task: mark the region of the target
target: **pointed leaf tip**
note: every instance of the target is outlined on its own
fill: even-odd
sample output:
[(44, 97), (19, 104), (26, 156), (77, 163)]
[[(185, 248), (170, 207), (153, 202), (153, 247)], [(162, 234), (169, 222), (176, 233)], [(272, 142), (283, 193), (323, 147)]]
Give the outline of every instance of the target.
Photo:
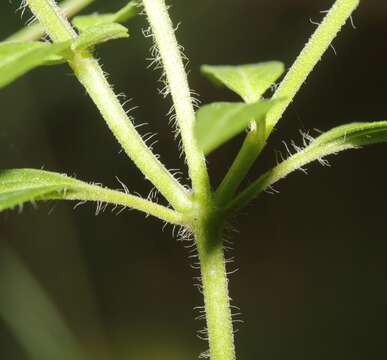
[(285, 69), (283, 63), (276, 61), (267, 62), (235, 66), (219, 66), (203, 65), (201, 68), (202, 73), (208, 77), (212, 81), (216, 84), (225, 86), (239, 95), (247, 103), (253, 103), (259, 100), (263, 95), (283, 73)]

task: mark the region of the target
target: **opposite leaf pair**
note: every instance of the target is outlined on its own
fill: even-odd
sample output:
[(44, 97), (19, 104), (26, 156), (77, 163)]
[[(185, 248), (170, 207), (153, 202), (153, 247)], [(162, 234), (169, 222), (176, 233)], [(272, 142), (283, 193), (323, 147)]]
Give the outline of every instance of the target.
[[(266, 115), (271, 108), (279, 100), (273, 101), (260, 100), (264, 93), (277, 81), (284, 71), (284, 66), (281, 62), (269, 62), (236, 66), (210, 66), (206, 65), (202, 66), (202, 72), (211, 80), (216, 84), (223, 85), (227, 87), (239, 95), (244, 101), (244, 103), (231, 103), (223, 102), (206, 105), (198, 110), (195, 128), (195, 134), (198, 142), (205, 154), (208, 154), (218, 147), (243, 131), (250, 125), (258, 128), (262, 132), (266, 131), (265, 121)], [(265, 135), (260, 138), (264, 139)]]
[(80, 34), (74, 41), (68, 41), (60, 43), (51, 43), (39, 41), (26, 41), (20, 42), (13, 39), (0, 43), (0, 88), (5, 87), (15, 80), (29, 71), (40, 66), (65, 63), (71, 56), (73, 51), (81, 51), (94, 48), (97, 45), (111, 40), (129, 37), (128, 30), (126, 27), (120, 24), (125, 22), (137, 14), (138, 10), (138, 6), (136, 2), (131, 2), (116, 13), (110, 14), (80, 16), (73, 18), (73, 25), (79, 30)]

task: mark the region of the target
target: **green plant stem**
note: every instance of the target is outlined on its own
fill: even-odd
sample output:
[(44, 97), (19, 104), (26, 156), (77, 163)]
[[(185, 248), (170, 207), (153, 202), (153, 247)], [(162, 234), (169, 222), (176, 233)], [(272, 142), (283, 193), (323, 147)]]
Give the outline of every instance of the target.
[(282, 98), (286, 100), (279, 103), (271, 109), (267, 117), (267, 134), (269, 136), (273, 128), (281, 118), (283, 114), (309, 75), (320, 60), (322, 56), (330, 46), (332, 42), (359, 4), (361, 0), (337, 0), (327, 14), (302, 51), (274, 94), (273, 98)]
[(216, 214), (204, 213), (199, 220), (194, 230), (201, 269), (202, 291), (203, 292), (207, 327), (207, 334), (209, 343), (211, 360), (235, 360), (235, 354), (233, 329), (227, 278), (222, 237), (223, 223)]
[(172, 22), (169, 16), (166, 5), (164, 0), (143, 0), (144, 7), (151, 27), (153, 32), (155, 43), (159, 51), (161, 60), (165, 69), (165, 73), (171, 95), (173, 100), (176, 116), (189, 169), (189, 173), (193, 184), (195, 198), (199, 199), (204, 202), (206, 202), (210, 194), (209, 180), (204, 155), (198, 146), (194, 136), (194, 128), (195, 114), (190, 89), (188, 85), (187, 77), (182, 59), (181, 52), (176, 39)]
[[(176, 210), (187, 211), (192, 207), (186, 191), (166, 169), (146, 145), (120, 103), (105, 76), (101, 67), (89, 52), (83, 52), (75, 52), (69, 63), (80, 82), (81, 82), (96, 105), (111, 130), (125, 151), (143, 173), (157, 188)], [(38, 18), (50, 36), (55, 41), (66, 41), (77, 36), (69, 23), (61, 13), (54, 1), (50, 0), (28, 0), (28, 4), (33, 12)]]
[(79, 80), (84, 86), (98, 108), (111, 130), (126, 152), (138, 167), (145, 175), (159, 190), (175, 209), (181, 211), (185, 211), (191, 208), (191, 203), (185, 190), (173, 177), (165, 168), (146, 145), (130, 120), (107, 81), (101, 68), (97, 61), (93, 57), (78, 54), (69, 62)]
[[(5, 41), (21, 42), (38, 40), (44, 36), (45, 32), (44, 27), (39, 23), (34, 23), (18, 31), (12, 35), (8, 37)], [(59, 4), (62, 11), (65, 17), (69, 18), (75, 15), (91, 4), (95, 0), (65, 0)]]
[(281, 179), (285, 177), (292, 172), (300, 168), (311, 161), (318, 159), (314, 156), (304, 156), (304, 151), (296, 154), (262, 175), (238, 195), (229, 205), (226, 211), (229, 214), (237, 213), (254, 199), (260, 195), (264, 191)]
[(293, 100), (299, 90), (341, 29), (356, 8), (359, 4), (359, 0), (337, 0), (329, 11), (300, 54), (279, 86), (272, 99), (284, 99), (270, 110), (266, 119), (266, 132), (264, 142), (256, 141), (256, 147), (252, 142), (254, 135), (248, 134), (238, 154), (224, 180), (217, 192), (217, 198), (222, 198), (225, 193), (228, 201), (234, 195), (238, 187), (249, 171), (261, 152), (274, 127), (278, 122), (289, 105)]
[[(122, 206), (139, 211), (140, 211), (158, 218), (168, 223), (178, 225), (186, 225), (190, 220), (186, 215), (177, 212), (163, 206), (140, 197), (124, 193), (120, 191), (112, 190), (93, 185), (89, 185), (87, 186), (83, 186), (78, 189), (72, 189), (63, 193), (63, 195), (58, 195), (57, 199), (60, 199), (76, 201), (93, 201), (112, 204), (118, 206)], [(55, 198), (52, 196), (47, 196), (51, 199)]]
[(279, 164), (261, 176), (243, 191), (234, 199), (226, 210), (228, 214), (236, 213), (248, 204), (265, 190), (275, 183), (296, 170), (303, 170), (302, 167), (314, 161), (319, 161), (324, 165), (328, 165), (324, 157), (347, 150), (355, 149), (361, 146), (379, 143), (387, 141), (387, 121), (379, 121), (381, 122), (362, 123), (358, 123), (343, 125), (333, 129), (325, 133), (314, 140), (307, 146)]
[(223, 223), (216, 214), (212, 213), (211, 195), (207, 170), (203, 153), (199, 150), (194, 135), (194, 128), (195, 114), (182, 58), (174, 33), (173, 26), (164, 0), (142, 0), (149, 20), (165, 71), (174, 106), (193, 185), (195, 200), (198, 207), (197, 221), (194, 227), (194, 234), (199, 256), (206, 316), (211, 360), (235, 360), (235, 355), (233, 333), (227, 275), (225, 265), (222, 237)]
[(28, 0), (27, 2), (32, 12), (36, 17), (39, 22), (43, 27), (50, 37), (54, 42), (59, 42), (71, 40), (77, 37), (77, 35), (75, 31), (65, 17), (62, 11), (55, 2), (54, 0)]
[(258, 157), (263, 147), (257, 146), (257, 142), (258, 130), (256, 129), (248, 133), (238, 154), (219, 187), (216, 191), (215, 196), (216, 201), (219, 206), (223, 206), (227, 204), (232, 200), (240, 185), (247, 175), (250, 169)]

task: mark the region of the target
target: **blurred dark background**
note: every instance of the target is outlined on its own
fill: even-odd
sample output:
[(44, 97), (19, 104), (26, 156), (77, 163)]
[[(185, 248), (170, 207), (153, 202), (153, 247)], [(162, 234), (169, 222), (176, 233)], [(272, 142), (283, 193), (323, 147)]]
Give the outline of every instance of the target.
[[(240, 268), (231, 278), (230, 286), (234, 304), (242, 309), (244, 324), (237, 324), (236, 342), (239, 358), (244, 360), (386, 358), (387, 286), (387, 218), (385, 206), (387, 197), (386, 144), (330, 158), (332, 167), (309, 166), (309, 177), (297, 172), (275, 187), (281, 194), (263, 196), (233, 223), (240, 232), (234, 235), (234, 262), (229, 269)], [(208, 345), (194, 335), (204, 324), (196, 321), (194, 307), (203, 303), (191, 279), (199, 274), (190, 268), (187, 250), (171, 237), (171, 227), (160, 233), (161, 222), (127, 210), (119, 216), (107, 211), (96, 218), (94, 206), (89, 204), (73, 210), (72, 203), (26, 205), (22, 213), (11, 211), (0, 214), (0, 245), (13, 251), (40, 284), (80, 343), (94, 359), (149, 359), (166, 360), (195, 359)], [(116, 176), (132, 190), (146, 195), (151, 188), (124, 155), (66, 65), (35, 70), (0, 92), (0, 168), (42, 168), (74, 175), (83, 180), (99, 182), (115, 188), (119, 187)], [(211, 0), (182, 0), (171, 2), (174, 23), (181, 22), (177, 35), (190, 61), (190, 82), (204, 103), (219, 100), (239, 100), (229, 92), (215, 88), (198, 73), (201, 64), (237, 64), (281, 59), (289, 67), (315, 27), (309, 20), (318, 21), (334, 0)], [(387, 120), (387, 41), (387, 2), (383, 0), (363, 1), (353, 18), (356, 30), (348, 23), (334, 43), (337, 55), (330, 49), (305, 85), (279, 125), (270, 145), (250, 176), (251, 180), (275, 163), (275, 150), (283, 150), (282, 140), (300, 140), (299, 129), (327, 129), (345, 122)], [(177, 153), (166, 115), (171, 104), (157, 95), (159, 72), (147, 69), (150, 43), (140, 31), (147, 26), (144, 18), (138, 17), (130, 23), (131, 39), (101, 46), (97, 51), (117, 92), (124, 92), (139, 109), (134, 112), (137, 123), (149, 122), (148, 129), (160, 134), (157, 150), (169, 168), (184, 167)], [(6, 319), (11, 312), (5, 309), (0, 324), (0, 358), (6, 360), (30, 360), (19, 338)], [(9, 300), (22, 330), (40, 336), (38, 327), (27, 319), (35, 310), (25, 287), (21, 287), (19, 298)], [(18, 29), (29, 17), (15, 13), (20, 1), (1, 1), (0, 8), (0, 34), (5, 37)], [(241, 141), (239, 137), (212, 155), (209, 160), (214, 186), (222, 178)], [(113, 11), (126, 2), (97, 0), (90, 10)], [(0, 292), (3, 299), (13, 294), (2, 282)]]

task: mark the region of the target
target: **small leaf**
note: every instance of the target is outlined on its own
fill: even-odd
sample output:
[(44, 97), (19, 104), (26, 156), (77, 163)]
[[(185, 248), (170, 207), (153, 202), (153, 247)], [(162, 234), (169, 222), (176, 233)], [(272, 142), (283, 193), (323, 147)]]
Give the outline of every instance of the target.
[(7, 85), (29, 71), (40, 66), (64, 62), (64, 58), (60, 55), (70, 46), (70, 42), (67, 42), (51, 44), (40, 42), (6, 42), (4, 43), (0, 43), (0, 88)]
[(78, 38), (74, 41), (71, 47), (73, 51), (78, 50), (83, 50), (94, 46), (100, 43), (107, 42), (107, 41), (122, 38), (128, 38), (129, 36), (127, 28), (117, 23), (108, 23), (90, 27), (80, 34)]
[(203, 106), (197, 113), (195, 128), (195, 135), (198, 143), (206, 155), (241, 132), (246, 129), (253, 120), (258, 124), (265, 119), (267, 113), (275, 102), (271, 101), (260, 101), (253, 104), (237, 103), (215, 103)]
[(259, 100), (262, 96), (284, 72), (284, 66), (281, 62), (274, 61), (261, 63), (236, 66), (217, 66), (203, 65), (201, 68), (202, 73), (206, 75), (211, 80), (217, 84), (223, 85), (240, 95), (246, 103), (253, 103)]
[[(266, 189), (291, 173), (314, 161), (318, 160), (324, 165), (327, 163), (324, 157), (346, 150), (355, 149), (361, 146), (379, 143), (387, 142), (387, 121), (379, 121), (381, 122), (361, 123), (353, 123), (337, 127), (321, 135), (312, 141), (303, 149), (299, 151), (263, 175), (254, 182), (233, 201), (230, 206), (230, 211), (237, 211), (246, 205)], [(311, 141), (307, 136), (304, 141)]]
[(135, 16), (139, 13), (139, 6), (137, 1), (131, 1), (124, 7), (116, 13), (101, 14), (97, 14), (82, 16), (78, 16), (73, 19), (72, 24), (81, 32), (82, 32), (91, 27), (104, 24), (113, 23), (125, 23), (131, 18)]

